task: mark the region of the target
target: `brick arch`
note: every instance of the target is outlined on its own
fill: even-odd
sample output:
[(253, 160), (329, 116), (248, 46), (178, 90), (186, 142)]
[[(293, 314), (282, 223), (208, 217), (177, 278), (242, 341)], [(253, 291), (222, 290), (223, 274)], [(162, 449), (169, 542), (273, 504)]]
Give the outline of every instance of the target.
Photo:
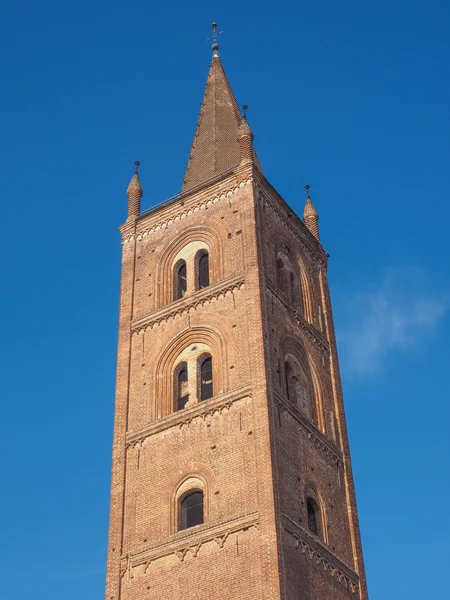
[(191, 490), (200, 489), (204, 495), (204, 511), (205, 521), (210, 520), (210, 508), (211, 490), (213, 490), (215, 485), (215, 479), (214, 474), (208, 466), (200, 463), (192, 463), (183, 470), (183, 473), (172, 486), (168, 495), (168, 504), (171, 508), (169, 518), (169, 530), (171, 535), (178, 531), (178, 503), (180, 498)]
[(283, 361), (283, 370), (285, 357), (289, 354), (293, 355), (299, 363), (309, 381), (313, 395), (313, 403), (314, 423), (323, 433), (324, 429), (323, 402), (323, 388), (318, 375), (319, 370), (316, 367), (312, 355), (308, 353), (302, 341), (298, 338), (291, 335), (286, 335), (281, 341), (280, 346), (281, 354)]
[[(327, 516), (326, 509), (322, 494), (321, 494), (319, 489), (312, 481), (308, 481), (304, 488), (304, 491), (303, 495), (305, 510), (307, 510), (307, 500), (309, 499), (313, 501), (317, 506), (319, 511), (320, 523), (320, 530), (322, 541), (328, 544), (328, 533)], [(306, 526), (307, 524), (307, 518), (306, 520)]]
[[(185, 230), (169, 243), (167, 247), (162, 253), (159, 263), (157, 273), (157, 306), (160, 307), (172, 302), (173, 296), (173, 262), (178, 253), (188, 244), (192, 242), (203, 242), (209, 252), (210, 268), (210, 282), (211, 284), (223, 278), (224, 269), (223, 258), (223, 240), (226, 236), (221, 225), (222, 224), (212, 224), (209, 220), (207, 225), (195, 225)], [(194, 268), (194, 263), (187, 268)]]
[(191, 344), (200, 343), (207, 345), (210, 349), (213, 360), (213, 375), (215, 395), (228, 390), (228, 367), (226, 339), (221, 330), (216, 327), (195, 326), (186, 330), (170, 341), (154, 367), (156, 414), (158, 419), (173, 413), (173, 380), (174, 368), (178, 357), (183, 350)]
[(314, 295), (312, 281), (303, 261), (300, 256), (295, 254), (292, 250), (289, 241), (284, 237), (279, 235), (279, 233), (275, 233), (271, 240), (274, 251), (273, 268), (276, 275), (276, 266), (278, 254), (285, 254), (290, 261), (296, 272), (297, 277), (299, 277), (303, 314), (306, 320), (311, 323), (313, 322), (313, 304), (312, 299)]

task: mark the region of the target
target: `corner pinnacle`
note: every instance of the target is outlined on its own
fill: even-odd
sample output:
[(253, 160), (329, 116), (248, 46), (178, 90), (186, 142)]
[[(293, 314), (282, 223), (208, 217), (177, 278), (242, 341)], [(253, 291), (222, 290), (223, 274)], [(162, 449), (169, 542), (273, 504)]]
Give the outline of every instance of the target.
[(127, 220), (136, 219), (140, 214), (140, 202), (143, 195), (143, 191), (138, 174), (138, 169), (141, 162), (137, 161), (135, 163), (135, 171), (131, 179), (127, 189), (128, 201), (128, 215)]
[(316, 238), (320, 241), (320, 238), (318, 224), (319, 217), (317, 212), (312, 202), (309, 191), (310, 187), (309, 185), (305, 185), (306, 195), (306, 200), (303, 217), (306, 226)]

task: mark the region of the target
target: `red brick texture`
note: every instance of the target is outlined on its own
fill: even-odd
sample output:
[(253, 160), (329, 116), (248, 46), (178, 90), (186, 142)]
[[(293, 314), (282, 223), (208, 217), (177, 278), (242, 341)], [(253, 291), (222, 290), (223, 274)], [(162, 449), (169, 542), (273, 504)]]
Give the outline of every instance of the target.
[[(263, 177), (252, 163), (231, 169), (215, 182), (182, 196), (122, 226), (123, 253), (109, 544), (106, 600), (257, 600), (313, 600), (367, 599), (365, 579), (326, 271), (328, 262), (322, 246)], [(177, 501), (190, 488), (204, 491), (205, 523), (179, 531)], [(213, 359), (213, 397), (200, 402), (195, 381), (197, 357), (207, 352)], [(174, 372), (181, 359), (189, 365), (189, 404), (185, 409), (175, 410)], [(199, 250), (210, 252), (210, 286), (195, 290), (195, 258)], [(181, 258), (187, 265), (187, 293), (174, 301), (174, 267)], [(287, 390), (286, 361), (292, 361), (298, 373), (299, 402)], [(276, 257), (286, 261), (291, 272), (292, 290), (280, 289)], [(318, 536), (308, 528), (307, 497), (318, 507)]]

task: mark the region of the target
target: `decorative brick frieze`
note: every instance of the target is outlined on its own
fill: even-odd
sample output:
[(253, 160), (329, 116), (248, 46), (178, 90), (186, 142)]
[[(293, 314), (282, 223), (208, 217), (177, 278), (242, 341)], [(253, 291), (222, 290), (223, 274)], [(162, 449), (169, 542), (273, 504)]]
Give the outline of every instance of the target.
[(268, 290), (276, 300), (286, 308), (288, 309), (288, 314), (293, 316), (292, 322), (299, 326), (309, 340), (318, 346), (322, 352), (326, 352), (328, 354), (330, 349), (328, 341), (320, 331), (313, 325), (307, 322), (302, 315), (289, 304), (287, 298), (271, 280), (266, 276), (265, 282)]
[(127, 432), (126, 441), (127, 446), (133, 446), (137, 444), (141, 444), (145, 439), (151, 436), (174, 427), (179, 427), (188, 426), (195, 419), (200, 418), (204, 420), (209, 416), (220, 415), (225, 411), (230, 410), (236, 402), (248, 400), (251, 398), (251, 389), (250, 386), (231, 391), (201, 402), (194, 406), (174, 413), (160, 420), (151, 422), (140, 428)]
[(291, 520), (288, 516), (283, 514), (283, 523), (285, 531), (289, 533), (295, 540), (295, 545), (300, 551), (317, 565), (320, 565), (334, 577), (343, 585), (353, 593), (357, 593), (359, 586), (359, 577), (354, 571), (334, 554), (321, 540), (299, 525)]
[(166, 229), (186, 218), (206, 209), (219, 202), (231, 201), (233, 195), (243, 188), (253, 184), (253, 177), (250, 176), (238, 183), (235, 177), (230, 177), (215, 195), (213, 190), (208, 190), (204, 196), (199, 197), (195, 195), (185, 200), (179, 199), (180, 208), (177, 212), (174, 209), (175, 200), (173, 200), (165, 206), (171, 210), (167, 210), (165, 215), (157, 213), (144, 214), (138, 220), (136, 224), (136, 231), (131, 231), (128, 229), (120, 228), (122, 235), (122, 243), (125, 244), (133, 238), (135, 238), (139, 241), (158, 231)]
[(275, 390), (273, 390), (274, 401), (279, 410), (284, 411), (293, 417), (297, 422), (307, 433), (308, 438), (321, 453), (333, 461), (337, 467), (342, 467), (342, 454), (338, 448), (332, 443), (328, 439), (316, 426), (303, 416), (301, 412), (296, 408), (285, 398), (281, 394)]
[(244, 515), (229, 521), (208, 522), (186, 530), (181, 531), (167, 538), (132, 551), (121, 558), (121, 576), (127, 573), (132, 577), (132, 570), (141, 565), (145, 565), (145, 573), (150, 566), (152, 562), (166, 556), (174, 554), (183, 562), (188, 552), (196, 557), (203, 544), (210, 542), (216, 542), (218, 549), (222, 549), (230, 535), (253, 528), (259, 529), (258, 512)]
[(192, 310), (196, 310), (200, 307), (214, 300), (218, 300), (243, 288), (245, 284), (245, 280), (241, 274), (239, 274), (220, 281), (196, 292), (192, 295), (183, 298), (174, 302), (136, 320), (132, 321), (131, 328), (132, 333), (139, 333), (149, 328), (151, 329), (176, 317), (186, 314)]

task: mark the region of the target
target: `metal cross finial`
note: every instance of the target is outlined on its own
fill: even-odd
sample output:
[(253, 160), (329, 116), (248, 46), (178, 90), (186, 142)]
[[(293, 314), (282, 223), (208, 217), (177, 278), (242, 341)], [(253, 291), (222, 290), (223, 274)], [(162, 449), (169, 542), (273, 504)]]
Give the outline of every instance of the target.
[(217, 32), (217, 27), (218, 27), (216, 22), (212, 22), (212, 29), (213, 31), (212, 36), (207, 39), (207, 41), (213, 40), (212, 48), (214, 52), (213, 53), (214, 55), (218, 55), (217, 50), (218, 52), (219, 46), (217, 42), (217, 36), (224, 32), (222, 31)]
[(305, 185), (304, 187), (306, 191), (306, 193), (307, 199), (309, 197), (309, 193), (310, 185)]
[(136, 166), (135, 172), (138, 173), (138, 169), (140, 165), (140, 163), (141, 162), (137, 161), (133, 164), (135, 164), (135, 168)]

